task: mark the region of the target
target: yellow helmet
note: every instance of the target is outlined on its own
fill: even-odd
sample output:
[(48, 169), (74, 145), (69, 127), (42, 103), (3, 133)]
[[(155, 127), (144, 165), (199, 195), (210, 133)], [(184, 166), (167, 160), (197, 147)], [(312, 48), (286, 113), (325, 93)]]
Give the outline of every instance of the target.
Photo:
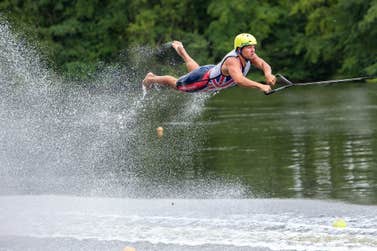
[(257, 45), (257, 41), (255, 37), (253, 35), (246, 33), (242, 33), (238, 35), (237, 35), (234, 40), (234, 49), (241, 48), (245, 46), (252, 45)]

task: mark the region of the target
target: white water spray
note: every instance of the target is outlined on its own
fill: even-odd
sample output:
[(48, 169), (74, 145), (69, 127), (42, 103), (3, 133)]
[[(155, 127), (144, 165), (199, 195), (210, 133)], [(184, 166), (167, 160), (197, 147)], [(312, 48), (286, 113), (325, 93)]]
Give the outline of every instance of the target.
[[(155, 90), (142, 99), (141, 81), (148, 67), (147, 61), (157, 52), (150, 49), (137, 49), (141, 59), (135, 57), (123, 67), (108, 67), (97, 73), (94, 80), (79, 84), (65, 80), (53, 72), (40, 57), (36, 49), (13, 34), (7, 23), (1, 22), (0, 27), (1, 36), (0, 41), (0, 140), (1, 144), (0, 155), (1, 193), (6, 194), (42, 193), (108, 196), (149, 197), (173, 196), (184, 197), (209, 197), (233, 194), (238, 198), (243, 192), (242, 186), (208, 177), (199, 182), (195, 179), (187, 180), (196, 165), (193, 161), (193, 153), (203, 141), (202, 128), (193, 122), (200, 115), (208, 96), (195, 96), (179, 94), (169, 90)], [(155, 137), (155, 128), (159, 125), (166, 125), (166, 136), (162, 141)]]

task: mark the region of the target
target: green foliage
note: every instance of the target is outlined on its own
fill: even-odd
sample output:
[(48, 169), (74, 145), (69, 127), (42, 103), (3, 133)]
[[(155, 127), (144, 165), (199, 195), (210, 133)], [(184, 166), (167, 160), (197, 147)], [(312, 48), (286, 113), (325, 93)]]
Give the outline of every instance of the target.
[(334, 1), (310, 1), (302, 0), (292, 7), (292, 14), (306, 16), (305, 25), (305, 29), (302, 34), (297, 34), (297, 43), (294, 50), (298, 53), (304, 53), (305, 60), (314, 63), (319, 63), (329, 67), (325, 75), (351, 75), (364, 73), (375, 74), (376, 70), (375, 66), (376, 60), (377, 48), (375, 42), (377, 38), (377, 34), (374, 27), (377, 25), (376, 19), (377, 1), (342, 0)]
[(260, 48), (263, 44), (263, 40), (267, 39), (273, 32), (273, 25), (277, 24), (280, 13), (281, 14), (278, 6), (273, 6), (265, 1), (251, 0), (241, 1), (236, 4), (233, 3), (235, 2), (224, 0), (211, 1), (208, 7), (208, 12), (212, 19), (212, 21), (208, 27), (206, 34), (212, 46), (212, 52), (215, 60), (220, 60), (226, 52), (230, 51), (233, 47), (233, 39), (238, 33), (247, 32), (251, 33), (257, 38)]
[(44, 53), (55, 63), (56, 69), (66, 74), (84, 77), (94, 71), (100, 63), (118, 63), (119, 55), (127, 49), (143, 46), (154, 47), (175, 39), (183, 41), (187, 49), (200, 64), (216, 63), (226, 53), (233, 48), (233, 40), (235, 35), (242, 32), (249, 32), (256, 36), (258, 43), (257, 53), (272, 65), (275, 71), (284, 73), (294, 79), (322, 78), (334, 75), (350, 76), (364, 74), (377, 74), (377, 46), (375, 42), (377, 38), (377, 0), (299, 0), (294, 2), (287, 0), (246, 0), (237, 2), (225, 0), (104, 0), (42, 0), (36, 1), (2, 0), (0, 4), (0, 13), (10, 21), (16, 29), (37, 39)]

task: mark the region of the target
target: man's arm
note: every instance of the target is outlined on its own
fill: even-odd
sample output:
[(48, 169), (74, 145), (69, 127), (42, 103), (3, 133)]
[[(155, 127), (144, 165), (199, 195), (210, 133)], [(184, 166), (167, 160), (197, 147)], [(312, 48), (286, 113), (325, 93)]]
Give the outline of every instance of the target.
[(223, 70), (225, 74), (228, 73), (237, 84), (244, 87), (251, 88), (259, 88), (262, 92), (267, 92), (271, 90), (271, 87), (257, 82), (249, 79), (244, 76), (241, 71), (241, 67), (240, 63), (238, 59), (234, 57), (231, 57), (224, 61)]
[(272, 74), (272, 70), (269, 64), (255, 54), (251, 61), (252, 64), (259, 69), (263, 71), (266, 79), (267, 84), (274, 85), (276, 82), (276, 77)]

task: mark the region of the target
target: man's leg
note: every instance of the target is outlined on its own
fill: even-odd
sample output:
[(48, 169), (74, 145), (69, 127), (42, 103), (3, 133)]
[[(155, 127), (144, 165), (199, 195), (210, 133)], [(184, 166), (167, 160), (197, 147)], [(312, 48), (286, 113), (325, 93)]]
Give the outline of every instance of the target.
[(151, 88), (152, 84), (156, 83), (160, 85), (164, 85), (176, 89), (176, 85), (177, 79), (171, 76), (166, 75), (164, 76), (158, 76), (154, 74), (151, 72), (149, 72), (146, 76), (143, 81), (143, 85), (148, 89)]
[(173, 41), (172, 43), (172, 47), (175, 49), (178, 54), (184, 61), (186, 65), (188, 72), (190, 72), (198, 68), (199, 68), (199, 64), (191, 58), (184, 48), (181, 42), (177, 41)]

